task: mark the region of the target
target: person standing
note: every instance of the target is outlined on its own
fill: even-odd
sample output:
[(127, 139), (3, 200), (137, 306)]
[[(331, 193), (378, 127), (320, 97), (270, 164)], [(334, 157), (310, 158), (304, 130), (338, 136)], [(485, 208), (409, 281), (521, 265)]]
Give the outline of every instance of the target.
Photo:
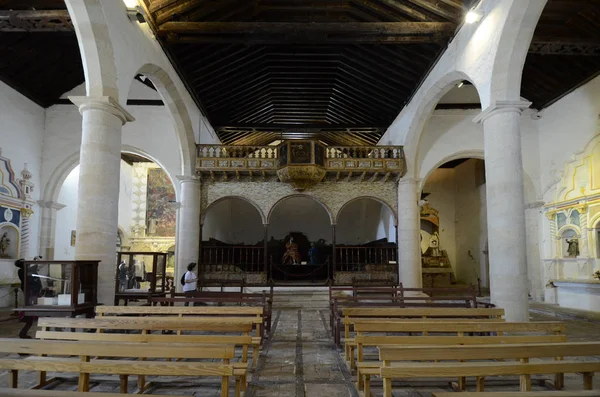
[[(197, 289), (197, 277), (193, 270), (197, 264), (193, 262), (188, 265), (187, 270), (184, 276), (184, 283), (183, 288), (184, 294), (192, 298)], [(185, 302), (185, 306), (189, 306), (189, 302)]]

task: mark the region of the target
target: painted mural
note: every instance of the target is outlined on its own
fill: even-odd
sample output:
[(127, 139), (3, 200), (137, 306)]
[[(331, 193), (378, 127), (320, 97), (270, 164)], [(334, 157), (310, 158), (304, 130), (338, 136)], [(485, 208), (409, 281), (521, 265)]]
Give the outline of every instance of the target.
[(148, 235), (168, 237), (175, 235), (176, 219), (176, 210), (173, 204), (176, 199), (174, 189), (170, 180), (165, 172), (159, 168), (148, 169), (147, 198), (147, 214), (146, 218)]

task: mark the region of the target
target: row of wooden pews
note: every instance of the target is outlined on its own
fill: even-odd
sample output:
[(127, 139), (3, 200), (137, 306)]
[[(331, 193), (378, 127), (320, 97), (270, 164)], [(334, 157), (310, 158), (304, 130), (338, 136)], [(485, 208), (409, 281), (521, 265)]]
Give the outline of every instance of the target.
[(168, 297), (149, 297), (150, 305), (173, 306), (188, 304), (193, 305), (205, 305), (228, 306), (232, 305), (243, 306), (254, 306), (262, 308), (263, 324), (263, 337), (268, 337), (271, 330), (273, 295), (273, 287), (269, 291), (264, 290), (260, 293), (228, 292), (208, 291), (198, 291), (193, 294), (176, 292), (172, 289)]
[(492, 305), (477, 300), (476, 293), (474, 287), (454, 288), (405, 288), (400, 284), (394, 287), (384, 286), (348, 287), (329, 287), (330, 325), (332, 336), (337, 346), (341, 348), (342, 311), (346, 308), (372, 308), (385, 307), (408, 308), (466, 308), (491, 307)]
[[(520, 391), (534, 397), (536, 393), (531, 393), (531, 376), (538, 374), (555, 374), (553, 387), (561, 390), (564, 386), (564, 373), (582, 373), (584, 392), (568, 392), (570, 396), (600, 396), (591, 392), (594, 373), (600, 371), (600, 361), (565, 360), (566, 357), (577, 358), (600, 355), (600, 343), (592, 342), (568, 343), (565, 334), (566, 328), (563, 322), (544, 322), (512, 323), (503, 321), (504, 310), (498, 308), (378, 307), (342, 307), (344, 331), (345, 355), (351, 369), (357, 372), (357, 386), (368, 397), (371, 392), (371, 378), (376, 377), (383, 379), (383, 397), (392, 397), (392, 380), (407, 380), (419, 378), (455, 378), (454, 388), (459, 391), (465, 391), (467, 377), (475, 377), (478, 396), (484, 397), (485, 378), (498, 375), (519, 376)], [(374, 357), (366, 354), (364, 349), (377, 347), (378, 355)], [(449, 397), (444, 393), (435, 393), (439, 397)], [(550, 394), (557, 397), (562, 394)]]
[(11, 354), (28, 354), (27, 359), (7, 358), (0, 359), (0, 368), (9, 371), (9, 387), (17, 389), (19, 370), (39, 371), (39, 381), (35, 388), (44, 388), (58, 379), (47, 379), (47, 372), (66, 373), (78, 373), (78, 391), (84, 393), (90, 390), (90, 375), (105, 374), (119, 375), (121, 393), (127, 393), (129, 376), (138, 376), (137, 393), (142, 393), (152, 385), (147, 381), (146, 376), (162, 376), (221, 377), (221, 397), (229, 397), (230, 380), (234, 380), (236, 397), (247, 389), (247, 376), (250, 366), (248, 359), (252, 348), (252, 367), (256, 367), (264, 326), (263, 308), (259, 306), (98, 306), (95, 319), (71, 318), (39, 318), (36, 340), (0, 339), (0, 352)]

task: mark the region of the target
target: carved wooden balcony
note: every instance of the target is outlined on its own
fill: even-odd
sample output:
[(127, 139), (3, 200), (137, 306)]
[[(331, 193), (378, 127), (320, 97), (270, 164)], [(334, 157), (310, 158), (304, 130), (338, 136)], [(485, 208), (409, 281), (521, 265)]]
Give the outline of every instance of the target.
[(242, 180), (246, 181), (261, 180), (277, 180), (279, 175), (284, 178), (291, 173), (286, 170), (294, 167), (312, 167), (320, 171), (314, 174), (325, 174), (322, 180), (335, 181), (345, 180), (347, 181), (384, 182), (397, 180), (404, 175), (406, 168), (404, 154), (402, 146), (326, 146), (317, 141), (303, 140), (284, 141), (277, 146), (239, 146), (217, 145), (197, 145), (197, 174), (206, 180), (217, 181)]

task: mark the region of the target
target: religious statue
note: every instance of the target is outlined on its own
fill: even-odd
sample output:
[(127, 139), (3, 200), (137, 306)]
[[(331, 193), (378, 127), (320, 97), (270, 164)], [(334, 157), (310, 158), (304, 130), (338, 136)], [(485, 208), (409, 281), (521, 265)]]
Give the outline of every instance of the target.
[(429, 246), (431, 250), (430, 252), (431, 256), (435, 257), (439, 257), (440, 256), (439, 243), (439, 236), (437, 230), (431, 237), (430, 239)]
[(9, 239), (6, 231), (0, 238), (0, 257), (4, 257), (8, 256), (7, 252), (8, 248), (10, 245), (10, 237)]
[(569, 239), (566, 239), (568, 246), (567, 252), (569, 257), (576, 257), (580, 254), (579, 249), (579, 243), (577, 238), (573, 238)]
[(290, 237), (290, 238), (286, 244), (286, 251), (283, 256), (282, 259), (282, 264), (286, 264), (291, 261), (291, 264), (296, 264), (300, 263), (300, 257), (297, 244), (294, 242), (293, 237)]
[(314, 242), (312, 242), (311, 245), (311, 247), (308, 252), (308, 256), (309, 256), (308, 260), (308, 264), (312, 265), (317, 264), (317, 249)]

